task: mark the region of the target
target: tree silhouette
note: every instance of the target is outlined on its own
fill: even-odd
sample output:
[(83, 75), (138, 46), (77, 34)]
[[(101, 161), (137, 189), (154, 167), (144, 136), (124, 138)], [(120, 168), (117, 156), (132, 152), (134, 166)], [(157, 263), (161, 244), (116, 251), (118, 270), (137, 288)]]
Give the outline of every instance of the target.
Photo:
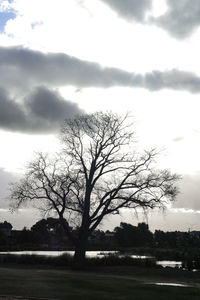
[(114, 237), (118, 245), (119, 246), (123, 247), (144, 246), (151, 246), (153, 243), (153, 235), (149, 230), (148, 225), (144, 223), (138, 223), (138, 226), (134, 226), (130, 224), (122, 222), (121, 222), (119, 227), (115, 227), (114, 232), (115, 230), (115, 233)]
[(38, 243), (42, 243), (41, 242), (45, 243), (49, 243), (54, 235), (56, 237), (58, 241), (61, 240), (64, 234), (63, 229), (60, 223), (60, 220), (55, 218), (50, 217), (46, 219), (42, 219), (36, 222), (31, 228), (31, 232), (33, 232)]
[[(18, 208), (28, 201), (35, 204), (47, 213), (53, 212), (57, 214), (66, 234), (75, 246), (74, 266), (80, 267), (84, 265), (88, 238), (107, 215), (118, 214), (121, 208), (137, 209), (141, 208), (146, 209), (165, 206), (167, 200), (174, 200), (177, 193), (175, 183), (178, 177), (167, 170), (156, 170), (154, 164), (157, 153), (154, 149), (140, 154), (135, 151), (135, 141), (132, 127), (127, 116), (123, 117), (112, 113), (97, 112), (93, 114), (79, 116), (65, 121), (61, 131), (61, 139), (63, 143), (63, 148), (59, 154), (55, 155), (54, 159), (46, 155), (39, 153), (35, 160), (30, 163), (23, 179), (18, 183), (14, 184), (11, 190), (11, 197), (14, 208)], [(73, 231), (74, 226), (77, 230)]]

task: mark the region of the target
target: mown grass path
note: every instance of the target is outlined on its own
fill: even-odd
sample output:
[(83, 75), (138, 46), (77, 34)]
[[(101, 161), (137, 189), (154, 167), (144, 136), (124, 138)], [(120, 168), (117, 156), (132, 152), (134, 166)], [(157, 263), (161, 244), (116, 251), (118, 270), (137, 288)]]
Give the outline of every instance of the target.
[[(192, 273), (174, 272), (174, 275), (169, 276), (170, 270), (163, 271), (151, 269), (139, 268), (124, 268), (120, 267), (100, 268), (86, 272), (82, 272), (60, 269), (56, 269), (32, 266), (20, 266), (0, 267), (0, 295), (11, 295), (66, 300), (86, 299), (105, 300), (123, 299), (124, 300), (165, 300), (170, 298), (170, 300), (200, 300), (200, 278)], [(189, 284), (191, 287), (188, 287), (154, 286), (154, 282), (176, 282)]]

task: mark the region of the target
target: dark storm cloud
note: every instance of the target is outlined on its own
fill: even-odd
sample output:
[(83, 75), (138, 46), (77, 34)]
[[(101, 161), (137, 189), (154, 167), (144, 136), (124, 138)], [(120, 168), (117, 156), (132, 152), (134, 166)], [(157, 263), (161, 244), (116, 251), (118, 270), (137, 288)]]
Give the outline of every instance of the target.
[(118, 13), (118, 15), (127, 20), (134, 20), (138, 22), (142, 22), (146, 24), (153, 24), (160, 27), (169, 32), (169, 34), (176, 38), (181, 39), (188, 37), (200, 26), (200, 0), (177, 0), (179, 1), (171, 0), (166, 1), (167, 6), (167, 10), (164, 14), (159, 17), (150, 17), (145, 22), (145, 16), (147, 12), (151, 13), (152, 4), (152, 0), (100, 0), (105, 3), (112, 9)]
[(115, 68), (102, 68), (99, 64), (81, 60), (65, 54), (60, 53), (56, 54), (54, 53), (47, 54), (18, 47), (0, 48), (0, 61), (1, 85), (10, 87), (11, 85), (14, 90), (25, 90), (29, 87), (40, 85), (44, 85), (52, 87), (68, 85), (73, 85), (79, 87), (89, 87), (93, 86), (100, 87), (108, 87), (117, 85), (126, 86), (135, 84), (136, 86), (140, 81), (142, 77), (138, 77), (131, 73)]
[(72, 85), (79, 88), (86, 87), (100, 87), (104, 88), (116, 86), (135, 87), (144, 88), (150, 90), (160, 90), (165, 88), (177, 90), (186, 90), (195, 93), (200, 92), (200, 78), (193, 73), (174, 69), (169, 71), (153, 71), (144, 75), (128, 72), (117, 68), (103, 67), (99, 64), (78, 59), (62, 53), (45, 54), (40, 52), (17, 47), (0, 48), (0, 63), (1, 85), (5, 87), (10, 91), (14, 93), (28, 91), (34, 87), (41, 85), (52, 88), (61, 86)]
[(24, 112), (20, 106), (10, 98), (9, 97), (4, 89), (0, 88), (0, 128), (7, 129), (11, 129), (11, 130), (15, 129), (15, 128), (19, 130), (19, 129), (23, 128), (24, 124), (27, 122), (26, 119)]
[(146, 12), (150, 10), (152, 5), (152, 0), (106, 0), (100, 0), (102, 1), (107, 4), (107, 5), (118, 13), (118, 15), (128, 20), (130, 20), (143, 21), (145, 17)]
[(148, 89), (151, 90), (159, 90), (167, 88), (169, 89), (178, 90), (183, 90), (188, 91), (192, 93), (199, 93), (200, 91), (200, 77), (196, 76), (195, 74), (191, 72), (181, 71), (174, 69), (173, 70), (161, 72), (159, 71), (154, 71), (151, 73), (147, 73), (144, 77), (143, 87)]
[(0, 88), (0, 127), (7, 130), (25, 132), (34, 133), (55, 132), (60, 126), (63, 120), (68, 117), (71, 117), (81, 112), (77, 105), (69, 101), (64, 100), (57, 92), (51, 91), (44, 87), (38, 87), (24, 99), (23, 103), (17, 103), (12, 99), (7, 96), (6, 91)]
[(29, 114), (33, 119), (35, 118), (39, 120), (43, 120), (48, 123), (47, 126), (47, 130), (50, 126), (52, 130), (55, 126), (58, 127), (61, 121), (67, 118), (73, 117), (75, 115), (82, 112), (77, 105), (69, 101), (67, 101), (63, 98), (56, 92), (51, 91), (44, 87), (38, 87), (33, 93), (29, 95), (28, 99), (24, 102), (24, 106), (25, 106)]
[(120, 69), (101, 67), (99, 64), (78, 59), (65, 54), (45, 54), (40, 52), (17, 47), (0, 48), (0, 69), (1, 79), (0, 98), (0, 128), (17, 131), (37, 133), (52, 132), (57, 130), (64, 118), (71, 117), (77, 114), (83, 113), (76, 104), (66, 100), (60, 96), (58, 92), (55, 92), (55, 88), (63, 86), (72, 85), (78, 88), (91, 87), (99, 87), (104, 88), (118, 86), (138, 88), (143, 88), (152, 91), (156, 91), (164, 89), (183, 90), (193, 93), (200, 93), (200, 78), (193, 73), (189, 72), (176, 70), (166, 71), (153, 71), (144, 75), (128, 72)]
[(166, 30), (173, 36), (177, 38), (181, 39), (185, 38), (189, 36), (199, 27), (200, 23), (200, 1), (198, 0), (167, 0), (168, 9), (166, 13), (163, 15), (159, 17), (152, 20), (154, 24), (155, 24), (161, 27)]
[(198, 175), (187, 175), (183, 176), (183, 178), (180, 183), (180, 193), (177, 198), (177, 199), (176, 203), (175, 201), (173, 207), (178, 208), (183, 208), (187, 209), (200, 210), (200, 192), (199, 188), (200, 184), (200, 174), (196, 174)]

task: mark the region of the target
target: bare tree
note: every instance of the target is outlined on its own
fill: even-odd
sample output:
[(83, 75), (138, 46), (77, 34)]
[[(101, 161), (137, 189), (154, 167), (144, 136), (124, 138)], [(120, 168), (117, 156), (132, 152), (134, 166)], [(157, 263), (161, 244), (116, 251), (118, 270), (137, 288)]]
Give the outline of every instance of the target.
[[(176, 183), (178, 176), (166, 170), (155, 169), (155, 159), (158, 153), (154, 150), (146, 151), (141, 155), (134, 151), (135, 147), (134, 135), (131, 124), (128, 124), (128, 118), (111, 113), (98, 112), (90, 115), (79, 116), (71, 120), (66, 120), (62, 128), (61, 137), (63, 144), (63, 150), (53, 159), (40, 153), (35, 161), (31, 162), (23, 179), (17, 184), (13, 185), (11, 196), (16, 209), (27, 202), (35, 203), (47, 212), (56, 212), (64, 229), (66, 234), (73, 243), (75, 247), (74, 264), (81, 267), (85, 260), (85, 254), (88, 238), (102, 221), (104, 217), (113, 214), (118, 214), (121, 208), (137, 209), (141, 208), (145, 210), (157, 207), (164, 207), (168, 201), (174, 200), (177, 193)], [(74, 225), (78, 226), (78, 233), (74, 234), (72, 229)]]

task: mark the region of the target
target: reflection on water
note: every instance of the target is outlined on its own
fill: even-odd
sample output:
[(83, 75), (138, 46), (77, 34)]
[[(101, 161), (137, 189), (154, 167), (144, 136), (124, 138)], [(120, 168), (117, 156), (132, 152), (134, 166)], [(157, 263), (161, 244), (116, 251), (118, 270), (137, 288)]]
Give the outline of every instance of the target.
[[(25, 255), (34, 255), (53, 256), (58, 256), (64, 254), (74, 255), (74, 251), (12, 251), (10, 252), (0, 252), (0, 254), (6, 254)], [(106, 255), (114, 254), (118, 254), (118, 252), (116, 251), (87, 251), (86, 254), (87, 257), (102, 257)], [(164, 267), (169, 267), (176, 268), (174, 267), (181, 268), (182, 266), (182, 262), (178, 261), (157, 261), (156, 264), (161, 266)], [(152, 256), (138, 255), (131, 255), (132, 258), (137, 259), (149, 259), (153, 258)], [(124, 255), (119, 255), (122, 256)]]
[(155, 258), (151, 256), (139, 255), (131, 255), (132, 258), (137, 259), (148, 259)]
[(188, 285), (179, 283), (172, 283), (166, 282), (168, 283), (164, 282), (166, 283), (159, 282), (157, 283), (153, 283), (156, 285), (164, 286), (168, 286), (183, 287), (188, 287)]
[(182, 266), (182, 262), (178, 261), (157, 261), (156, 264), (161, 266), (164, 267), (181, 268)]
[[(67, 252), (65, 251), (9, 251), (7, 252), (0, 252), (0, 254), (6, 254), (23, 255), (36, 255), (53, 256), (58, 256), (63, 254)], [(72, 251), (67, 251), (70, 252), (74, 252)]]
[[(0, 254), (7, 254), (24, 255), (35, 255), (52, 256), (59, 256), (65, 254), (73, 255), (74, 253), (74, 251), (12, 251), (8, 252), (0, 252)], [(87, 257), (92, 257), (101, 256), (99, 257), (111, 254), (115, 254), (118, 252), (114, 251), (87, 251), (86, 254)]]

